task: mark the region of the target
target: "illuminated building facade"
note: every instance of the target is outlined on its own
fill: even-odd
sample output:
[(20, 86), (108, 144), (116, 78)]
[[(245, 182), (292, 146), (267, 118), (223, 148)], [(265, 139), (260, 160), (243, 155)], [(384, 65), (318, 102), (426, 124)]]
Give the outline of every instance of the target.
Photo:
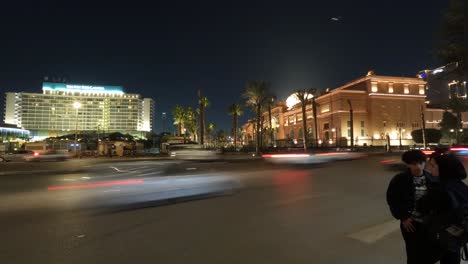
[(14, 125), (8, 124), (1, 124), (0, 122), (0, 143), (13, 141), (24, 140), (28, 139), (30, 136), (30, 131), (19, 128)]
[(149, 98), (143, 98), (137, 94), (126, 94), (121, 86), (100, 86), (78, 85), (59, 83), (49, 83), (45, 82), (42, 87), (43, 93), (7, 92), (5, 103), (5, 122), (31, 131), (34, 136), (43, 137), (70, 134), (77, 130), (83, 132), (88, 131), (129, 133), (139, 135), (143, 132), (152, 132), (154, 111), (154, 101)]
[[(282, 141), (291, 141), (297, 144), (302, 142), (303, 133), (307, 133), (311, 143), (327, 146), (349, 146), (354, 139), (354, 145), (359, 146), (367, 145), (382, 146), (386, 145), (389, 137), (391, 145), (414, 145), (411, 135), (412, 130), (422, 129), (422, 113), (425, 117), (426, 127), (439, 129), (438, 124), (441, 120), (444, 110), (440, 109), (426, 108), (426, 82), (420, 78), (414, 78), (382, 76), (369, 72), (367, 75), (337, 88), (326, 92), (315, 98), (316, 105), (318, 137), (315, 137), (315, 123), (311, 102), (306, 107), (307, 129), (303, 132), (302, 119), (302, 113), (300, 103), (293, 94), (285, 102), (278, 102), (276, 106), (272, 108), (272, 124), (275, 141), (273, 145)], [(244, 144), (254, 139), (254, 122), (243, 125)], [(468, 128), (468, 113), (463, 113), (463, 127)], [(268, 113), (264, 113), (264, 128), (269, 128)], [(350, 112), (350, 106), (353, 111), (353, 124), (351, 125)], [(351, 126), (353, 131), (353, 140), (351, 136)], [(268, 135), (264, 138), (268, 141)]]
[(466, 100), (468, 92), (466, 85), (466, 75), (461, 79), (457, 72), (458, 68), (458, 63), (451, 63), (446, 65), (436, 68), (432, 70), (424, 70), (419, 72), (418, 76), (423, 79), (427, 82), (427, 99), (431, 105), (439, 106), (441, 107), (449, 104), (450, 100), (453, 98), (457, 98), (462, 100)]

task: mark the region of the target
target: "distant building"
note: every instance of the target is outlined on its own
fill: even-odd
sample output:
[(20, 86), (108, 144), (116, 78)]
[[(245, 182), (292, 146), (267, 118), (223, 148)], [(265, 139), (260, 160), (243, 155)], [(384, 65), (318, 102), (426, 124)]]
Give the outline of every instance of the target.
[(0, 123), (0, 143), (5, 142), (16, 141), (20, 140), (21, 141), (28, 139), (30, 136), (30, 131), (20, 128), (15, 125), (9, 124), (4, 124)]
[[(426, 108), (426, 82), (420, 78), (412, 78), (375, 75), (372, 71), (369, 74), (342, 86), (324, 93), (316, 98), (317, 108), (317, 125), (318, 135), (315, 136), (314, 120), (311, 102), (306, 106), (307, 129), (303, 132), (302, 123), (302, 114), (299, 101), (292, 95), (285, 101), (278, 103), (272, 110), (272, 126), (274, 130), (274, 141), (290, 141), (294, 143), (302, 143), (303, 133), (307, 134), (312, 143), (317, 142), (321, 145), (330, 146), (349, 146), (354, 139), (354, 145), (385, 145), (389, 136), (391, 145), (399, 145), (401, 140), (402, 145), (414, 145), (410, 132), (422, 128), (422, 114), (424, 114), (427, 128), (437, 128), (445, 110), (436, 108)], [(254, 122), (249, 122), (243, 126), (244, 144), (254, 140)], [(353, 110), (353, 139), (351, 138), (350, 103)], [(468, 128), (468, 114), (463, 112), (463, 127)], [(265, 128), (269, 128), (268, 113), (263, 113)]]
[(137, 94), (126, 94), (121, 86), (99, 86), (44, 82), (42, 86), (43, 93), (9, 92), (5, 93), (5, 122), (30, 130), (34, 137), (46, 137), (73, 134), (77, 130), (81, 132), (92, 131), (97, 131), (102, 133), (115, 132), (127, 133), (142, 136), (142, 132), (151, 132), (153, 127), (154, 111), (154, 101), (150, 98), (143, 98)]
[(424, 70), (419, 72), (418, 76), (427, 82), (427, 99), (430, 103), (432, 105), (440, 107), (446, 106), (449, 102), (451, 98), (467, 99), (468, 92), (466, 86), (466, 78), (463, 80), (457, 80), (456, 81), (457, 77), (454, 72), (457, 70), (457, 63), (454, 63), (439, 67), (435, 69), (429, 70)]

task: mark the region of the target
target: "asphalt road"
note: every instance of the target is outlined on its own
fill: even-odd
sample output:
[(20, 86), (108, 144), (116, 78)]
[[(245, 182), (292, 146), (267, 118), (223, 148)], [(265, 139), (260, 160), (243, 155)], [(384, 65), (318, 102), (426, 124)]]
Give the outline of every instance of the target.
[(2, 228), (0, 244), (0, 263), (234, 263), (393, 263), (405, 263), (404, 248), (397, 222), (390, 216), (385, 201), (385, 192), (390, 178), (396, 173), (399, 156), (372, 156), (363, 159), (335, 162), (323, 165), (293, 165), (269, 164), (261, 161), (209, 162), (155, 161), (104, 161), (80, 160), (58, 163), (27, 164), (23, 163), (0, 165), (0, 224)]

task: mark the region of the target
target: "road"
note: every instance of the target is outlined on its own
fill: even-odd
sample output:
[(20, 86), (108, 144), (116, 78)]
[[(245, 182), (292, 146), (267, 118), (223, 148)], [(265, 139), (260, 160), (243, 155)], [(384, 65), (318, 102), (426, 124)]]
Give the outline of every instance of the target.
[[(371, 156), (360, 160), (336, 162), (319, 166), (269, 164), (262, 161), (240, 161), (192, 162), (159, 160), (155, 161), (131, 161), (98, 162), (87, 160), (38, 164), (32, 169), (29, 164), (1, 164), (4, 174), (0, 174), (0, 223), (2, 227), (0, 253), (0, 263), (234, 263), (404, 263), (404, 248), (397, 222), (392, 219), (385, 202), (385, 192), (390, 178), (396, 173), (394, 165), (399, 156)], [(28, 170), (37, 172), (32, 175)]]

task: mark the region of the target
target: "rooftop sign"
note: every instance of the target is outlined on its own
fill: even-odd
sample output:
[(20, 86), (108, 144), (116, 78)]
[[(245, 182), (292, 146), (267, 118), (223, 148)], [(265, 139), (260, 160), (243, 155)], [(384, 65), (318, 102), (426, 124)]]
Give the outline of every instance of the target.
[(43, 85), (42, 89), (43, 91), (50, 90), (56, 91), (73, 92), (96, 93), (106, 93), (123, 94), (123, 87), (121, 86), (100, 86), (84, 85), (74, 84), (56, 83), (52, 83), (44, 82)]

